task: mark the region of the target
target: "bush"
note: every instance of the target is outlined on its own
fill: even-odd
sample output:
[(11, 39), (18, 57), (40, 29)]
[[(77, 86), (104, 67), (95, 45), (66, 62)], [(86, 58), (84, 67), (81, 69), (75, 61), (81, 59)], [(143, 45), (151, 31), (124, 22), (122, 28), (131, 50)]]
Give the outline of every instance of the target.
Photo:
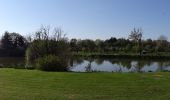
[(46, 40), (48, 41), (42, 40), (37, 40), (33, 41), (27, 49), (26, 52), (26, 63), (31, 64), (35, 62), (35, 60), (41, 57), (44, 57), (46, 55), (54, 55), (59, 56), (57, 57), (64, 59), (62, 58), (67, 59), (69, 57), (70, 53), (69, 46), (67, 42), (68, 41), (62, 41)]
[(45, 53), (45, 55), (49, 54), (44, 51), (48, 48), (51, 48), (49, 47), (44, 47), (46, 46), (45, 41), (40, 40), (36, 40), (34, 41), (33, 41), (27, 49), (26, 52), (26, 57), (25, 55), (26, 59), (26, 63), (29, 64), (34, 63), (35, 60), (40, 57), (44, 56)]
[(67, 63), (66, 63), (58, 57), (53, 55), (47, 55), (49, 56), (45, 56), (37, 59), (36, 62), (36, 68), (40, 70), (47, 71), (61, 71), (59, 72), (63, 71), (67, 71)]
[(64, 32), (60, 29), (54, 29), (54, 32), (52, 33), (49, 32), (49, 28), (42, 27), (39, 31), (35, 33), (35, 38), (29, 45), (26, 52), (26, 66), (24, 66), (28, 69), (32, 69), (37, 68), (41, 70), (48, 71), (65, 71), (67, 70), (67, 66), (70, 55), (70, 49), (69, 45), (68, 40), (65, 36), (66, 35), (62, 35), (63, 33)]

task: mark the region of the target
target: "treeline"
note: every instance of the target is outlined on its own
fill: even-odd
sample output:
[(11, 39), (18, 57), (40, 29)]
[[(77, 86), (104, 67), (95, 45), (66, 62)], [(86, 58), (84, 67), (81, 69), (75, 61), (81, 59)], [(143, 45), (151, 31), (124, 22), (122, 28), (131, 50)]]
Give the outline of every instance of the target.
[[(139, 52), (139, 46), (137, 46), (135, 41), (129, 39), (119, 38), (111, 37), (110, 39), (104, 40), (96, 39), (98, 40), (93, 40), (87, 39), (83, 40), (71, 39), (70, 42), (71, 51), (78, 52), (123, 52), (136, 52), (136, 48)], [(148, 39), (146, 40), (142, 40), (142, 47), (143, 51), (152, 52), (170, 52), (170, 43), (166, 40), (156, 40)]]
[[(141, 29), (135, 29), (128, 35), (130, 36), (125, 39), (126, 38), (121, 38), (111, 37), (110, 39), (102, 40), (98, 39), (94, 40), (88, 39), (80, 40), (82, 39), (70, 39), (72, 40), (65, 39), (65, 40), (69, 45), (70, 51), (76, 53), (123, 53), (128, 53), (139, 54), (152, 53), (156, 54), (160, 52), (170, 52), (170, 43), (168, 40), (165, 36), (160, 36), (157, 40), (147, 39), (142, 39), (142, 34), (143, 34)], [(41, 32), (36, 32), (34, 37), (25, 37), (21, 35), (18, 33), (12, 32), (14, 33), (5, 32), (2, 37), (1, 39), (0, 46), (0, 56), (25, 56), (26, 49), (28, 48), (30, 44), (36, 42), (34, 41), (39, 39), (41, 40), (48, 37), (43, 36)], [(58, 31), (59, 34), (53, 34), (56, 36), (52, 36), (56, 38), (63, 32)], [(54, 45), (49, 48), (46, 49), (49, 49), (53, 47), (57, 45)], [(47, 28), (46, 31), (48, 31)]]
[(170, 52), (170, 43), (166, 37), (162, 35), (157, 40), (147, 39), (142, 39), (142, 31), (138, 29), (134, 29), (131, 33), (127, 39), (123, 38), (121, 38), (111, 37), (110, 39), (102, 40), (98, 39), (96, 40), (84, 39), (86, 40), (75, 39), (71, 39), (70, 42), (71, 51), (74, 52), (86, 52), (90, 53), (94, 52), (103, 53), (127, 53), (140, 54), (151, 53), (166, 52)]

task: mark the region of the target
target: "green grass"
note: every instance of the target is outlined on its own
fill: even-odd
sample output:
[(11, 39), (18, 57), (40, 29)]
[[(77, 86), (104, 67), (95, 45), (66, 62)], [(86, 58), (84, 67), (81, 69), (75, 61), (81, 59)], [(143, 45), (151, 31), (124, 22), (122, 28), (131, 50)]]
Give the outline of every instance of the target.
[(67, 73), (61, 72), (45, 72), (34, 70), (28, 70), (8, 69), (0, 69), (0, 100), (111, 100), (115, 99), (116, 100), (166, 100), (170, 98), (170, 72), (150, 73), (77, 73), (65, 72)]

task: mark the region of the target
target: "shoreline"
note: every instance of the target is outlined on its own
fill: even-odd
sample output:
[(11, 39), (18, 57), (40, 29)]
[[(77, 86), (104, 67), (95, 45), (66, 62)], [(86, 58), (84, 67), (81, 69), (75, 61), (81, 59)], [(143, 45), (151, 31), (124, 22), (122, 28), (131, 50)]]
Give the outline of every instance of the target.
[(160, 55), (154, 54), (145, 54), (141, 55), (137, 54), (108, 54), (110, 53), (106, 54), (108, 53), (103, 54), (99, 53), (73, 53), (73, 56), (78, 57), (93, 57), (106, 58), (104, 57), (111, 58), (128, 58), (143, 59), (170, 59), (170, 55), (169, 54), (165, 55), (167, 54)]

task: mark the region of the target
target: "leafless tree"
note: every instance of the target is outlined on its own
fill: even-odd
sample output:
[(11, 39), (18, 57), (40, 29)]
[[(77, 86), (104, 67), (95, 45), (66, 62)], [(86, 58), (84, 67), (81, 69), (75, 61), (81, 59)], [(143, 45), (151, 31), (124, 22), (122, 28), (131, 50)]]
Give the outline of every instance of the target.
[(129, 39), (135, 40), (136, 41), (140, 41), (142, 37), (143, 32), (142, 29), (138, 28), (139, 29), (134, 28), (134, 30), (130, 32), (132, 33), (129, 35)]
[(138, 45), (139, 49), (140, 55), (142, 54), (142, 42), (141, 44), (143, 32), (141, 28), (136, 29), (135, 27), (133, 31), (132, 30), (130, 36), (129, 34), (129, 39), (136, 41)]
[(35, 39), (42, 40), (48, 40), (49, 39), (50, 31), (50, 26), (46, 26), (45, 28), (45, 26), (41, 26), (41, 27), (35, 34)]
[(54, 28), (53, 36), (53, 40), (57, 41), (62, 40), (63, 40), (67, 37), (65, 37), (66, 35), (62, 29), (60, 28)]

